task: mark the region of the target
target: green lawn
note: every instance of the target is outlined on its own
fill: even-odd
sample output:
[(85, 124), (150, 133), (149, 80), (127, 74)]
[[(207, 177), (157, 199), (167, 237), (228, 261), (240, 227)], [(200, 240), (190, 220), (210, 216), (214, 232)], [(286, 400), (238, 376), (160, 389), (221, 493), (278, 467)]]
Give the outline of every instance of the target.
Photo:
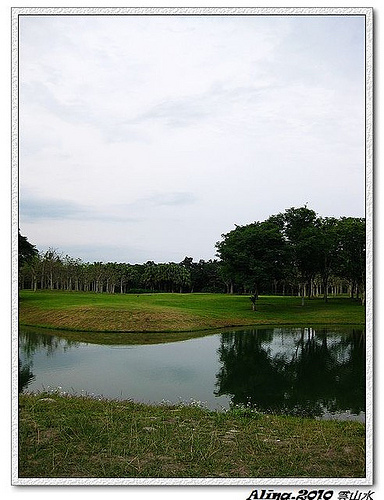
[(47, 291), (20, 291), (19, 318), (20, 325), (88, 332), (182, 332), (199, 331), (216, 328), (251, 325), (293, 325), (297, 326), (332, 325), (363, 325), (365, 320), (365, 309), (360, 303), (346, 297), (340, 298), (331, 298), (326, 304), (322, 298), (307, 299), (304, 306), (301, 305), (301, 299), (297, 297), (261, 296), (257, 304), (257, 311), (252, 311), (249, 296), (241, 295), (211, 294), (102, 294), (75, 292)]
[(52, 394), (20, 395), (19, 436), (19, 477), (27, 478), (92, 477), (147, 477), (160, 478), (175, 477), (226, 478), (247, 477), (251, 478), (282, 477), (365, 477), (365, 426), (357, 422), (319, 421), (304, 418), (258, 414), (250, 410), (237, 409), (226, 412), (214, 412), (191, 406), (148, 406), (127, 401), (112, 401)]

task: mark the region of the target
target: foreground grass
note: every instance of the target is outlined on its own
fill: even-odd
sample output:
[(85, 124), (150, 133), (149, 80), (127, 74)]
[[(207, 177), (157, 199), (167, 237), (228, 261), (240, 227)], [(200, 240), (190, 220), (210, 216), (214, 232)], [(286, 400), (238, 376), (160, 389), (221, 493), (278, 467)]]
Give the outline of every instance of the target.
[(198, 331), (215, 328), (251, 325), (293, 325), (297, 326), (320, 325), (363, 325), (365, 310), (359, 303), (348, 298), (331, 298), (326, 304), (321, 298), (308, 300), (301, 307), (301, 299), (296, 297), (263, 296), (259, 299), (256, 312), (251, 311), (251, 304), (248, 296), (217, 294), (146, 294), (140, 295), (116, 294), (112, 295), (76, 292), (46, 291), (20, 291), (19, 322), (24, 325), (79, 331), (106, 332), (177, 332)]
[(19, 478), (100, 477), (149, 477), (156, 478), (179, 477), (229, 477), (280, 477), (365, 477), (365, 425), (355, 422), (319, 421), (294, 417), (265, 415), (239, 409), (226, 412), (214, 412), (191, 406), (148, 406), (127, 401), (98, 400), (84, 397), (65, 396), (57, 394), (20, 395), (19, 438)]

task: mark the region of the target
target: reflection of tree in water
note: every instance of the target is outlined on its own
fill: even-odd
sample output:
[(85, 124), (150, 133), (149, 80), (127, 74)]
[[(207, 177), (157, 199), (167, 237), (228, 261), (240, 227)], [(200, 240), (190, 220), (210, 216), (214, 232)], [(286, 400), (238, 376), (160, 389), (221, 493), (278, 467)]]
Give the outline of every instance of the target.
[(59, 347), (65, 351), (72, 347), (76, 347), (81, 343), (61, 338), (34, 328), (24, 327), (19, 329), (19, 348), (27, 359), (31, 358), (37, 350), (45, 349), (48, 356), (52, 355)]
[[(335, 333), (335, 330), (305, 328), (292, 330), (274, 329), (266, 329), (241, 331), (222, 334), (221, 345), (218, 351), (222, 367), (217, 375), (216, 395), (231, 395), (232, 405), (251, 405), (261, 411), (267, 412), (295, 414), (315, 417), (323, 414), (324, 409), (333, 412), (349, 410), (357, 414), (365, 409), (365, 338), (362, 330), (354, 330), (347, 333)], [(283, 340), (280, 346), (277, 342), (277, 336)]]
[(32, 372), (30, 364), (25, 364), (23, 365), (19, 357), (18, 372), (18, 391), (19, 393), (23, 391), (30, 383), (35, 377)]
[(37, 350), (44, 348), (48, 356), (51, 356), (57, 349), (62, 348), (64, 351), (71, 347), (76, 347), (79, 343), (54, 336), (49, 334), (43, 333), (33, 328), (28, 328), (24, 327), (19, 330), (19, 353), (23, 354), (24, 362), (19, 357), (18, 372), (18, 388), (19, 392), (27, 388), (30, 383), (35, 377), (32, 372), (33, 360), (33, 356)]

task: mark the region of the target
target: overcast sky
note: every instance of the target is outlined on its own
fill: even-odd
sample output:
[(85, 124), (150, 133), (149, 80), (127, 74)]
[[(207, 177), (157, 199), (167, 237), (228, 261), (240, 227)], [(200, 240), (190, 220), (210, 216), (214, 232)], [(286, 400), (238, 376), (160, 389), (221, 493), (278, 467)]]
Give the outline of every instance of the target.
[(20, 125), (19, 190), (21, 233), (41, 251), (51, 247), (85, 261), (156, 262), (178, 262), (188, 255), (195, 260), (215, 258), (215, 243), (236, 225), (247, 224), (305, 203), (320, 215), (364, 217), (365, 187), (365, 18), (361, 16), (103, 16), (56, 16), (25, 16), (20, 18), (19, 61), (19, 121)]

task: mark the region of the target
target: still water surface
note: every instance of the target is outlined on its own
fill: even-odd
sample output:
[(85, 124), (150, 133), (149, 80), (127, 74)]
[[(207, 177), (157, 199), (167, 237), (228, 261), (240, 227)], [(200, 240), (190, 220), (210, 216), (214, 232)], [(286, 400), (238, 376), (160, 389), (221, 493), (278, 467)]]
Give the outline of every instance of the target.
[(21, 328), (19, 338), (20, 390), (31, 392), (57, 389), (69, 393), (91, 395), (153, 403), (164, 401), (175, 403), (196, 401), (211, 409), (226, 409), (235, 404), (251, 405), (260, 411), (325, 418), (365, 420), (365, 336), (362, 328), (252, 328), (224, 331), (185, 341), (148, 345), (99, 345), (69, 341), (40, 331)]

